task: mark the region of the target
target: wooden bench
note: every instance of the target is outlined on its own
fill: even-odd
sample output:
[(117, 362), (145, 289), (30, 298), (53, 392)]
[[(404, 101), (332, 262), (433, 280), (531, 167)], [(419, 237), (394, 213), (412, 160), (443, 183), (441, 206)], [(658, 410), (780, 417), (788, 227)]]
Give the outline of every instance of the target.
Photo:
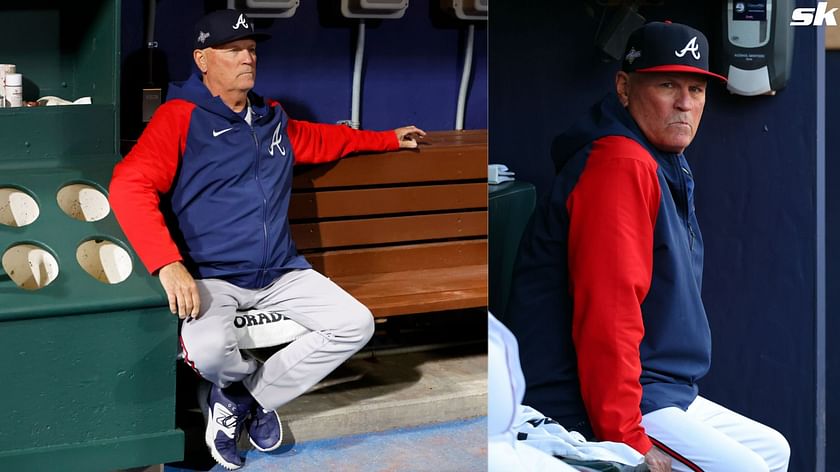
[(487, 134), (486, 130), (430, 132), (419, 149), (356, 156), (325, 165), (300, 167), (296, 169), (289, 215), (293, 237), (299, 250), (317, 270), (328, 276), (368, 307), (376, 317), (424, 313), (487, 306)]

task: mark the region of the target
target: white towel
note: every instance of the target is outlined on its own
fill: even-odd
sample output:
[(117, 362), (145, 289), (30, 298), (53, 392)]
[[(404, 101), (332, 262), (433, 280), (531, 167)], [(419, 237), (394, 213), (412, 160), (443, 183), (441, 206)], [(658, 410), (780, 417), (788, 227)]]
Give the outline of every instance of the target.
[(515, 434), (511, 429), (525, 390), (525, 384), (518, 356), (518, 345), (513, 334), (489, 313), (488, 316), (488, 472), (574, 472), (576, 469), (549, 455), (515, 439)]
[(641, 464), (644, 460), (643, 455), (624, 443), (610, 442), (589, 442), (579, 433), (574, 431), (570, 432), (557, 422), (528, 406), (520, 405), (514, 420), (513, 431), (527, 444), (548, 454), (565, 458), (587, 461), (606, 461), (633, 466)]

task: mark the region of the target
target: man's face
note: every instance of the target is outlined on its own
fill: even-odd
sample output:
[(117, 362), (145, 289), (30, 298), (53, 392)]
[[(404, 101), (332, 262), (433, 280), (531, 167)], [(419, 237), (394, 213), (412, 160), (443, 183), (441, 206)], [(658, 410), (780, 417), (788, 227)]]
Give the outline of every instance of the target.
[(681, 153), (693, 140), (701, 119), (705, 103), (706, 80), (702, 75), (687, 73), (668, 73), (646, 72), (628, 74), (620, 71), (616, 78), (616, 85), (619, 98), (625, 106), (648, 140), (659, 150), (672, 153)]
[(226, 43), (202, 50), (203, 60), (199, 57), (199, 66), (203, 72), (206, 72), (205, 81), (212, 90), (217, 92), (228, 91), (249, 91), (254, 87), (256, 70), (256, 41), (247, 38)]

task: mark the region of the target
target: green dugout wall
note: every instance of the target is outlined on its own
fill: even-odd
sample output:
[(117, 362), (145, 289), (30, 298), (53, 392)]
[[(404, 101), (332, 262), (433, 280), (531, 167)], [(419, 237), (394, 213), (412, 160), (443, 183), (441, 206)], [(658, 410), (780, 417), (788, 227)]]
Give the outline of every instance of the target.
[(183, 434), (175, 428), (175, 358), (177, 351), (177, 319), (169, 314), (159, 283), (149, 276), (127, 243), (107, 204), (107, 190), (113, 165), (118, 161), (120, 3), (114, 0), (79, 2), (30, 0), (0, 5), (4, 26), (0, 31), (0, 63), (14, 64), (24, 79), (24, 101), (52, 95), (70, 100), (91, 97), (88, 105), (0, 109), (0, 357), (2, 364), (0, 399), (6, 417), (0, 429), (0, 470), (106, 471), (182, 459)]

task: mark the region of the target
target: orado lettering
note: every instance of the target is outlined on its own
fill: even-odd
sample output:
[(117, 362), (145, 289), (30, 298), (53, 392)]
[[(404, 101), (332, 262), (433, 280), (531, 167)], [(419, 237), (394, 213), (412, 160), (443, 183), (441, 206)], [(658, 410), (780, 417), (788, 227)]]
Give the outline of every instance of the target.
[(266, 313), (261, 312), (256, 314), (247, 313), (249, 314), (236, 315), (234, 319), (234, 326), (237, 328), (242, 328), (246, 326), (251, 326), (267, 324), (283, 320), (285, 318), (279, 313), (270, 312)]

